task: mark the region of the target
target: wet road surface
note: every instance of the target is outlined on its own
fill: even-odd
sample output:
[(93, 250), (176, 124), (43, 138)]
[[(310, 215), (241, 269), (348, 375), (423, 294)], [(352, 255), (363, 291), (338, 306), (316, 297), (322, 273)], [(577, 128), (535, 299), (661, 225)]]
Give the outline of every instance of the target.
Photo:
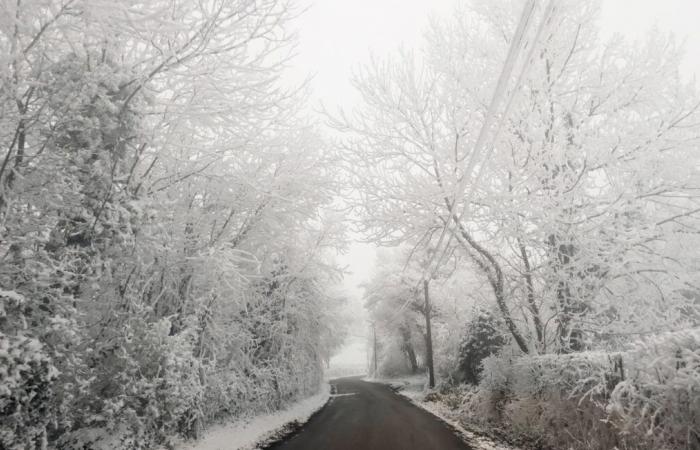
[(386, 385), (361, 381), (358, 377), (331, 380), (332, 394), (331, 400), (295, 434), (284, 440), (267, 448), (279, 450), (473, 450), (456, 435), (443, 423), (430, 414), (414, 405), (404, 398), (396, 394)]

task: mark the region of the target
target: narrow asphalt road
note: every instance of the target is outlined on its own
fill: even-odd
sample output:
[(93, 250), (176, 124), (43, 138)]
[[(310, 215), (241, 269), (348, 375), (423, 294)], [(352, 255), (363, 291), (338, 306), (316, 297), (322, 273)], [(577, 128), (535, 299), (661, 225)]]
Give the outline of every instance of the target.
[(326, 406), (319, 411), (301, 430), (286, 440), (272, 445), (268, 449), (301, 450), (466, 450), (471, 449), (443, 423), (430, 414), (412, 404), (406, 399), (396, 394), (387, 385), (365, 382), (356, 377), (339, 379), (331, 381), (334, 395)]

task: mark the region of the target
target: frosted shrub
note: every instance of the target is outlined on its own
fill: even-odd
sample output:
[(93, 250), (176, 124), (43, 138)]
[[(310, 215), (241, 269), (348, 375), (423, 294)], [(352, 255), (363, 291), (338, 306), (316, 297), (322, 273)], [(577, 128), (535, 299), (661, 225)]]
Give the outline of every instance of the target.
[(510, 349), (503, 349), (500, 353), (483, 358), (482, 364), (481, 381), (479, 385), (477, 400), (478, 399), (486, 404), (476, 408), (482, 411), (489, 420), (501, 420), (503, 411), (506, 404), (512, 397), (512, 387), (516, 376), (514, 372), (514, 361), (516, 357)]
[(609, 380), (615, 378), (609, 362), (615, 358), (600, 351), (563, 355), (546, 355), (535, 357), (522, 357), (511, 360), (509, 401), (503, 408), (503, 418), (511, 423), (517, 433), (533, 439), (544, 435), (548, 443), (554, 448), (567, 448), (574, 441), (588, 448), (606, 449), (615, 447), (618, 443), (615, 430), (606, 423), (605, 400), (608, 395)]
[(19, 336), (6, 336), (0, 332), (0, 448), (15, 449), (37, 446), (46, 441), (46, 429), (50, 415), (52, 391), (51, 387), (58, 374), (37, 340)]
[(468, 383), (475, 384), (479, 383), (481, 364), (483, 360), (496, 352), (505, 345), (506, 341), (499, 328), (500, 322), (494, 315), (487, 311), (481, 311), (477, 315), (468, 325), (459, 347), (459, 365), (458, 372), (455, 377)]
[(101, 358), (98, 370), (94, 372), (89, 389), (93, 395), (92, 400), (84, 399), (85, 404), (74, 431), (61, 436), (61, 445), (72, 448), (148, 448), (174, 434), (195, 435), (200, 424), (202, 388), (199, 378), (199, 364), (192, 352), (192, 337), (187, 333), (170, 336), (170, 321), (164, 319), (150, 324), (137, 319), (124, 325), (122, 335), (113, 337), (109, 346), (100, 350)]
[(504, 352), (484, 359), (481, 383), (478, 388), (463, 397), (463, 413), (472, 417), (483, 417), (504, 422), (518, 434), (542, 437), (554, 448), (611, 449), (691, 449), (700, 448), (700, 329), (662, 335), (639, 342), (626, 351), (618, 353), (595, 351), (561, 355), (517, 356)]
[(513, 372), (515, 356), (506, 352), (502, 352), (498, 354), (488, 356), (482, 360), (482, 364), (481, 381), (479, 385), (484, 388), (491, 391), (510, 391), (515, 377)]
[(527, 358), (519, 358), (513, 362), (513, 371), (517, 374), (513, 381), (513, 390), (516, 395), (524, 395), (539, 398), (555, 395), (565, 398), (584, 398), (592, 396), (596, 398), (606, 393), (607, 380), (613, 378), (613, 373), (610, 368), (610, 362), (616, 357), (602, 352), (585, 352), (573, 354), (557, 355), (553, 354)]
[(637, 344), (634, 349), (624, 355), (627, 366), (627, 377), (616, 386), (612, 394), (608, 408), (610, 415), (615, 418), (624, 434), (645, 436), (659, 448), (700, 448), (700, 329), (666, 334)]
[(169, 336), (170, 324), (169, 320), (162, 320), (153, 326), (146, 338), (150, 338), (157, 344), (144, 357), (149, 357), (158, 362), (152, 379), (146, 381), (153, 384), (149, 388), (152, 392), (148, 406), (143, 408), (149, 419), (153, 421), (155, 430), (159, 439), (171, 434), (180, 432), (186, 435), (197, 435), (201, 426), (201, 407), (203, 387), (200, 380), (200, 370), (201, 362), (195, 357), (193, 333), (185, 333)]

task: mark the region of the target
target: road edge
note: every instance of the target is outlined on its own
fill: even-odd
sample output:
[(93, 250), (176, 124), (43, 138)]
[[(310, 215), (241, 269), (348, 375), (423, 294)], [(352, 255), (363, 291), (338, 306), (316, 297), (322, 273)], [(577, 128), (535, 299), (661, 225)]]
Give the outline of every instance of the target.
[(332, 397), (329, 379), (324, 381), (326, 393), (325, 400), (309, 414), (304, 418), (297, 418), (288, 422), (281, 426), (269, 432), (259, 440), (256, 443), (252, 448), (258, 450), (266, 450), (274, 448), (278, 444), (286, 440), (295, 434), (301, 431), (304, 426), (324, 409), (329, 403)]
[(416, 395), (412, 396), (410, 392), (405, 390), (406, 385), (404, 383), (387, 380), (365, 378), (363, 381), (386, 385), (394, 392), (409, 401), (409, 402), (430, 414), (445, 425), (449, 429), (463, 440), (466, 444), (475, 448), (475, 450), (519, 450), (519, 448), (505, 442), (498, 442), (487, 435), (468, 430), (455, 420), (443, 414), (436, 408), (431, 407), (431, 402), (427, 402), (421, 401)]

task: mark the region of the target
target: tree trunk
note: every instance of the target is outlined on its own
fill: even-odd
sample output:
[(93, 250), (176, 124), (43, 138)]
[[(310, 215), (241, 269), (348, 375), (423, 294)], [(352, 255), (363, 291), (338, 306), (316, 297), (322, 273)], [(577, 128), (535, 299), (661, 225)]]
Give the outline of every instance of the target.
[(576, 251), (575, 246), (570, 241), (561, 239), (554, 235), (549, 235), (549, 243), (554, 253), (555, 272), (557, 277), (557, 298), (559, 309), (557, 317), (558, 326), (557, 333), (560, 352), (564, 353), (581, 351), (585, 349), (584, 334), (580, 327), (572, 323), (574, 318), (584, 315), (588, 307), (573, 291), (570, 280), (577, 276), (573, 263)]
[(378, 370), (377, 344), (376, 329), (376, 325), (373, 321), (372, 325), (373, 335), (373, 361), (374, 365), (373, 370), (373, 378), (377, 378)]
[(435, 388), (435, 382), (433, 358), (433, 349), (431, 325), (431, 309), (429, 295), (429, 282), (425, 279), (423, 282), (425, 303), (424, 307), (426, 324), (426, 356), (429, 375), (429, 388)]
[[(501, 313), (510, 333), (518, 346), (523, 353), (529, 353), (529, 349), (526, 341), (518, 329), (508, 309), (505, 298), (503, 272), (496, 258), (488, 251), (474, 240), (455, 211), (453, 202), (446, 196), (442, 198), (449, 216), (443, 219), (446, 227), (453, 221), (458, 230), (451, 230), (453, 235), (465, 249), (467, 253), (487, 277), (493, 289), (497, 305)], [(434, 168), (439, 186), (444, 190), (441, 175), (435, 162)]]
[(520, 237), (518, 237), (517, 241), (525, 269), (524, 277), (526, 282), (527, 294), (527, 299), (530, 311), (532, 315), (538, 342), (540, 347), (540, 351), (544, 351), (546, 344), (544, 337), (544, 328), (542, 323), (538, 306), (535, 299), (534, 286), (532, 276), (532, 271), (527, 251)]
[[(497, 305), (505, 322), (508, 329), (516, 343), (522, 352), (527, 354), (530, 352), (526, 341), (518, 329), (513, 319), (507, 306), (504, 285), (504, 276), (501, 266), (493, 255), (473, 239), (456, 214), (452, 214), (452, 219), (457, 226), (458, 230), (454, 235), (480, 269), (484, 272), (493, 290), (496, 300)], [(477, 251), (478, 255), (474, 255), (473, 251)]]
[(411, 373), (414, 374), (418, 371), (418, 366), (416, 354), (411, 341), (411, 333), (409, 328), (403, 325), (400, 330), (403, 342), (402, 348), (408, 360), (409, 365), (411, 369)]
[(417, 373), (418, 369), (417, 357), (412, 345), (409, 343), (406, 347), (406, 354), (409, 361), (409, 363), (411, 367), (411, 373), (413, 374)]

